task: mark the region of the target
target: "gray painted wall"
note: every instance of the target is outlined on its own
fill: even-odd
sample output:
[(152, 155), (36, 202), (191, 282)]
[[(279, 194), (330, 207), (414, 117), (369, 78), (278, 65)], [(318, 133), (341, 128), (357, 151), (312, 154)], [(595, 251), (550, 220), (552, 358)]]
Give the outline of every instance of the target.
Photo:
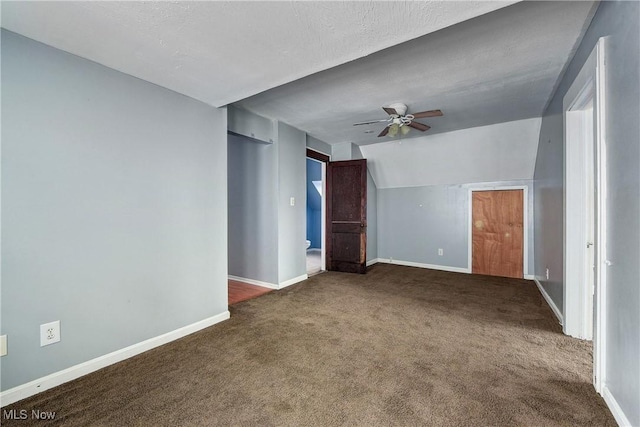
[(276, 152), (278, 147), (274, 144), (263, 144), (243, 136), (228, 134), (228, 233), (229, 251), (228, 266), (230, 275), (261, 281), (274, 284), (278, 283), (278, 236), (277, 229), (278, 205), (275, 201), (278, 197)]
[(353, 160), (353, 154), (352, 143), (347, 142), (345, 143), (340, 143), (331, 145), (331, 161), (338, 161)]
[(306, 143), (307, 147), (314, 150), (325, 154), (331, 156), (332, 152), (331, 145), (328, 144), (316, 138), (306, 135)]
[(271, 120), (242, 109), (230, 105), (228, 107), (228, 130), (239, 135), (244, 136), (268, 143), (273, 143), (275, 139), (274, 129)]
[[(229, 274), (276, 285), (286, 281), (306, 274), (306, 134), (285, 124), (269, 120), (271, 128), (268, 132), (263, 130), (262, 117), (240, 109), (234, 109), (231, 114), (234, 118), (234, 132), (241, 130), (242, 135), (230, 134), (228, 140), (229, 176)], [(261, 133), (269, 135), (273, 143), (266, 143), (243, 136)], [(295, 197), (295, 206), (290, 205), (290, 197)]]
[(364, 158), (360, 149), (356, 144), (351, 144), (351, 159), (355, 160), (358, 159), (362, 159)]
[[(2, 334), (8, 334), (8, 355), (1, 359), (1, 390), (7, 389), (227, 311), (227, 253), (226, 110), (213, 108), (182, 95), (2, 30)], [(61, 320), (61, 342), (42, 348), (39, 342), (39, 324)]]
[[(279, 187), (278, 208), (278, 275), (280, 283), (306, 274), (306, 133), (283, 123), (278, 123), (277, 128), (278, 168), (278, 183)], [(295, 197), (295, 206), (290, 205), (290, 197)]]
[(373, 260), (378, 258), (378, 227), (377, 212), (378, 208), (377, 195), (377, 189), (371, 174), (367, 170), (367, 238), (366, 257), (367, 261)]
[(640, 303), (640, 171), (638, 164), (640, 153), (639, 101), (640, 97), (640, 4), (636, 2), (607, 1), (601, 3), (588, 30), (544, 114), (535, 172), (536, 212), (535, 230), (537, 246), (536, 276), (543, 278), (545, 266), (550, 265), (552, 280), (541, 282), (558, 307), (562, 310), (563, 206), (563, 135), (562, 104), (563, 98), (600, 37), (609, 36), (607, 43), (607, 98), (606, 137), (608, 165), (608, 219), (607, 258), (613, 262), (608, 270), (607, 319), (606, 377), (605, 384), (632, 425), (640, 425)]
[[(430, 186), (378, 189), (378, 257), (380, 258), (458, 268), (468, 268), (470, 188), (479, 188), (513, 186), (526, 186), (528, 190), (528, 264), (533, 267), (533, 223), (532, 219), (533, 199), (532, 182), (527, 180), (456, 185)], [(443, 248), (443, 256), (438, 255), (438, 248)], [(523, 271), (528, 274), (526, 265)]]
[[(563, 209), (564, 186), (563, 119), (561, 111), (557, 111), (552, 114), (548, 110), (542, 121), (534, 179), (534, 231), (536, 243), (535, 254), (536, 263), (534, 274), (556, 305), (559, 310), (563, 311), (563, 279), (564, 275), (563, 262)], [(549, 280), (546, 279), (546, 268), (549, 268)], [(560, 110), (563, 101), (560, 97)]]

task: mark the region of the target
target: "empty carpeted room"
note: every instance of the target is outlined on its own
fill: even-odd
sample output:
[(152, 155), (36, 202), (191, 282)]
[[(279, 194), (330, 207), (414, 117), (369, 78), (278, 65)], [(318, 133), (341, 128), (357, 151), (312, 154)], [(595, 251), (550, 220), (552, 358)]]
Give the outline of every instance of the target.
[(5, 425), (237, 425), (640, 426), (640, 3), (633, 1), (361, 1), (1, 2), (1, 143), (0, 424)]

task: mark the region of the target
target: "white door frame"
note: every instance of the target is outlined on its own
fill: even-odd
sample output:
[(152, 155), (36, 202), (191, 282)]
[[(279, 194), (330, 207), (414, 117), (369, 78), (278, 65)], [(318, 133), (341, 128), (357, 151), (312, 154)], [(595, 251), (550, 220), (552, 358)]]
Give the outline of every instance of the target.
[(469, 188), (469, 194), (468, 198), (469, 202), (468, 225), (468, 272), (472, 274), (473, 250), (473, 242), (472, 238), (473, 232), (473, 192), (486, 191), (523, 190), (523, 278), (529, 278), (528, 251), (529, 242), (528, 229), (528, 205), (528, 186), (524, 185), (520, 186), (502, 186), (480, 187), (475, 187)]
[[(564, 151), (564, 288), (563, 300), (564, 334), (588, 340), (593, 335), (594, 347), (593, 379), (596, 390), (601, 394), (604, 381), (606, 330), (604, 323), (606, 319), (606, 190), (605, 89), (605, 38), (600, 38), (563, 100), (564, 134), (565, 138)], [(587, 182), (585, 178), (588, 168), (586, 162), (593, 158), (594, 189), (595, 193), (592, 218), (595, 223), (593, 243), (588, 241), (588, 227), (585, 209), (587, 202)], [(594, 259), (594, 296), (587, 289), (588, 276), (587, 263), (591, 254)], [(592, 118), (585, 117), (587, 105), (593, 104)], [(593, 298), (593, 309), (589, 314), (589, 298)], [(596, 252), (591, 253), (586, 245), (592, 243)], [(593, 129), (585, 129), (586, 123), (592, 123)], [(593, 323), (593, 331), (587, 330)], [(589, 315), (594, 317), (590, 322)]]
[[(321, 196), (321, 262), (320, 271), (326, 271), (326, 178), (327, 162), (311, 158), (312, 157), (305, 157), (321, 164), (322, 195)], [(331, 155), (324, 153), (309, 147), (306, 147), (307, 150), (313, 151), (329, 157), (329, 161), (331, 161)]]
[(322, 191), (321, 204), (321, 267), (321, 271), (326, 271), (326, 205), (326, 178), (327, 162), (321, 162)]

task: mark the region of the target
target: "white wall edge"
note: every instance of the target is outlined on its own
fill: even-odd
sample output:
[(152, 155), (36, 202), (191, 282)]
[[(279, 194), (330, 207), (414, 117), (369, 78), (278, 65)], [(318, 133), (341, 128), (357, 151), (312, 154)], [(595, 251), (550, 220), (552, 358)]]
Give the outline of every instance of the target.
[(602, 396), (613, 415), (615, 419), (619, 426), (624, 427), (632, 427), (632, 425), (615, 398), (610, 391), (606, 385), (604, 385), (603, 390)]
[(376, 259), (372, 259), (366, 262), (366, 265), (367, 267), (377, 263), (381, 261), (380, 260), (379, 258), (374, 258)]
[(160, 346), (221, 322), (230, 318), (230, 311), (225, 311), (219, 314), (172, 331), (129, 346), (54, 373), (4, 391), (0, 395), (0, 408), (83, 376)]
[(563, 325), (563, 316), (559, 309), (546, 291), (541, 284), (538, 279), (534, 277), (533, 279), (537, 286), (540, 292), (547, 303), (552, 310), (554, 314), (557, 318), (560, 324)]
[(408, 261), (384, 259), (378, 257), (377, 262), (383, 263), (394, 264), (413, 267), (423, 268), (444, 271), (462, 273), (466, 273), (468, 274), (472, 272), (467, 268), (447, 266), (427, 264)]
[(265, 282), (247, 278), (237, 276), (229, 275), (228, 274), (228, 279), (231, 280), (243, 282), (249, 284), (263, 287), (271, 289), (279, 289), (278, 285), (274, 283)]
[(278, 289), (282, 289), (284, 288), (308, 279), (308, 274), (304, 274), (304, 275), (299, 276), (280, 283)]
[(534, 275), (526, 274), (523, 276), (525, 280), (535, 280), (535, 276)]

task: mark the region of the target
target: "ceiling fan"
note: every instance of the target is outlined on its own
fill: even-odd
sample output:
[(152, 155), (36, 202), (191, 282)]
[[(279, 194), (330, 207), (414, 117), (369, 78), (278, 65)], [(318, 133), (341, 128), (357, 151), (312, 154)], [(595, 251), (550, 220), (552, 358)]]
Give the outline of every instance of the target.
[(423, 132), (429, 130), (430, 126), (418, 122), (414, 122), (414, 119), (432, 117), (443, 116), (442, 110), (432, 110), (420, 112), (413, 114), (406, 114), (407, 110), (407, 105), (400, 103), (396, 103), (381, 108), (390, 116), (385, 119), (362, 122), (353, 124), (355, 126), (386, 122), (389, 122), (377, 137), (383, 137), (387, 135), (394, 138), (399, 132), (404, 136), (413, 128)]

